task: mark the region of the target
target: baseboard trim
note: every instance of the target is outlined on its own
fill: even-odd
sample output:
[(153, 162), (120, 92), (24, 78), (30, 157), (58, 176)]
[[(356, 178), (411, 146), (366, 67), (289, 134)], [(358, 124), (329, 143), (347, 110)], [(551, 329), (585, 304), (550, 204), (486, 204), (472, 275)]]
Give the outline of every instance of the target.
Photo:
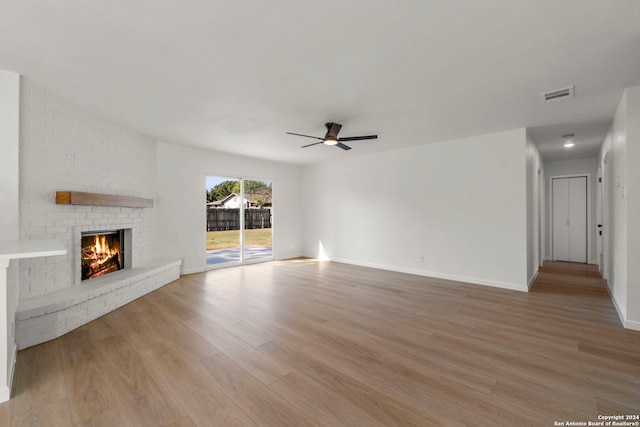
[(0, 403), (6, 402), (10, 400), (10, 387), (6, 386), (0, 386)]
[(478, 285), (488, 286), (497, 288), (527, 292), (528, 288), (524, 285), (520, 285), (512, 283), (494, 281), (464, 276), (453, 275), (440, 273), (429, 271), (399, 267), (357, 261), (339, 258), (335, 258), (330, 261), (360, 266), (404, 273), (435, 278), (455, 281)]
[(640, 321), (630, 320), (627, 319), (625, 314), (621, 309), (613, 295), (611, 288), (610, 289), (609, 284), (607, 281), (607, 289), (614, 306), (621, 322), (622, 326), (626, 329), (634, 330), (636, 331), (640, 331)]
[(627, 323), (625, 314), (624, 313), (620, 308), (613, 294), (608, 282), (607, 283), (607, 289), (611, 300), (618, 315), (620, 320), (623, 327), (627, 328), (626, 323)]
[(296, 252), (297, 253), (292, 253), (278, 254), (275, 258), (276, 261), (279, 261), (293, 259), (304, 257), (304, 255), (300, 253)]
[(539, 271), (540, 270), (536, 270), (533, 275), (531, 279), (530, 279), (528, 283), (527, 288), (528, 292), (530, 290), (538, 275)]
[(17, 345), (13, 344), (13, 351), (9, 360), (8, 369), (8, 377), (9, 399), (10, 397), (11, 391), (14, 377), (16, 361), (17, 361), (17, 352), (18, 350)]
[(200, 273), (206, 271), (206, 268), (201, 267), (197, 267), (195, 268), (185, 269), (181, 269), (180, 274), (181, 275), (185, 275), (189, 274)]
[(639, 321), (627, 320), (623, 322), (624, 327), (627, 329), (638, 331), (640, 331), (640, 323)]

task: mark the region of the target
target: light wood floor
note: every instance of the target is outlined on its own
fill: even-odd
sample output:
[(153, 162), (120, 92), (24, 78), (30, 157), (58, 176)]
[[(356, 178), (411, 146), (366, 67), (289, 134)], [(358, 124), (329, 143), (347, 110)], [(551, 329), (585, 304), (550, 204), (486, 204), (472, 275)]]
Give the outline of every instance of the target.
[(0, 406), (0, 425), (5, 426), (195, 426), (253, 425), (258, 426), (437, 426), (552, 426), (554, 421), (596, 421), (598, 414), (640, 414), (640, 333), (623, 329), (597, 270), (592, 266), (547, 262), (529, 294), (314, 260), (296, 260), (239, 267), (186, 276), (59, 339), (19, 352), (12, 400)]

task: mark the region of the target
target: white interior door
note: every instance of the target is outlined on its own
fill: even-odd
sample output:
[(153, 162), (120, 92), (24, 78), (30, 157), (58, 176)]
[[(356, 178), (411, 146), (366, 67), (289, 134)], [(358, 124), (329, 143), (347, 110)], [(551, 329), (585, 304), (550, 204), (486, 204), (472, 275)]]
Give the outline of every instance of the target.
[(587, 263), (587, 177), (577, 177), (575, 178), (569, 178), (569, 212), (569, 261), (574, 262)]
[(552, 181), (552, 246), (553, 260), (569, 261), (569, 183), (568, 178), (555, 179), (555, 177)]
[(554, 260), (587, 263), (587, 177), (571, 177), (569, 178), (556, 178), (552, 179), (553, 204), (552, 221), (553, 231), (552, 240)]

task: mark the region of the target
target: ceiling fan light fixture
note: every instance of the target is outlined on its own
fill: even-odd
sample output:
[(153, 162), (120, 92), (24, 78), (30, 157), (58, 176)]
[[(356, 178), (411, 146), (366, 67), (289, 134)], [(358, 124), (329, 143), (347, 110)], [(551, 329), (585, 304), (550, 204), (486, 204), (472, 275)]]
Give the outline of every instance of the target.
[(303, 145), (299, 148), (305, 148), (321, 144), (330, 146), (334, 146), (343, 150), (347, 151), (351, 149), (351, 147), (345, 144), (346, 141), (355, 141), (377, 139), (378, 135), (367, 135), (350, 137), (340, 138), (337, 136), (342, 126), (343, 125), (331, 122), (325, 124), (327, 131), (324, 138), (290, 132), (285, 132), (288, 134), (319, 140), (319, 142)]

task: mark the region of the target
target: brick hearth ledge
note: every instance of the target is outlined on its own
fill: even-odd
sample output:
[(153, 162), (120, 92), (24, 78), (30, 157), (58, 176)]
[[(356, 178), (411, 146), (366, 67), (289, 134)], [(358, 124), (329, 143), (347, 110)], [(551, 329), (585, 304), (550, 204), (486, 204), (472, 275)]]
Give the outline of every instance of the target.
[(181, 261), (177, 260), (152, 262), (142, 267), (119, 271), (102, 277), (92, 279), (87, 283), (43, 294), (20, 301), (16, 313), (16, 342), (19, 350), (42, 343), (61, 336), (91, 321), (179, 278)]

